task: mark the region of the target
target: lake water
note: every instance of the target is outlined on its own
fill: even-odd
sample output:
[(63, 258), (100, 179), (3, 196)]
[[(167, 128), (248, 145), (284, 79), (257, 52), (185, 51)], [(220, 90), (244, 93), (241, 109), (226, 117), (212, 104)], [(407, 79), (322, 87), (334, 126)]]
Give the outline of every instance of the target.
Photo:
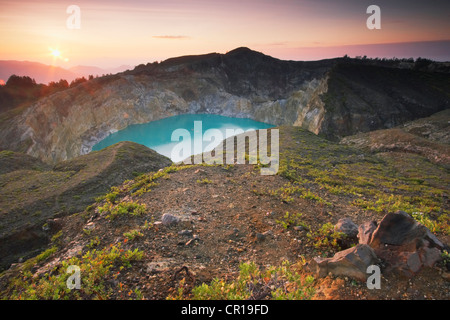
[[(221, 131), (224, 140), (233, 134), (235, 130), (240, 129), (244, 131), (272, 128), (273, 125), (243, 118), (236, 118), (207, 114), (184, 114), (142, 124), (131, 125), (124, 129), (110, 135), (106, 138), (93, 146), (93, 151), (99, 150), (122, 141), (130, 141), (144, 145), (169, 158), (175, 162), (179, 161), (190, 155), (202, 152), (211, 150), (221, 142), (219, 141), (204, 141), (203, 134), (210, 129), (216, 129)], [(172, 156), (172, 149), (184, 139), (176, 137), (176, 141), (172, 141), (172, 135), (176, 129), (185, 129), (180, 132), (190, 133), (192, 147), (192, 151), (189, 155), (183, 154), (183, 157)], [(202, 149), (197, 149), (200, 144)]]

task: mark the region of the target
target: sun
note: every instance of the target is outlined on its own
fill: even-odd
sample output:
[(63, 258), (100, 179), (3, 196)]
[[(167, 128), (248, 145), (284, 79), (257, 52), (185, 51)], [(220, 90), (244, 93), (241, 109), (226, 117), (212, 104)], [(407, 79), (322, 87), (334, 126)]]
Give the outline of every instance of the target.
[(58, 49), (54, 49), (50, 48), (51, 54), (54, 58), (59, 58), (61, 57), (61, 53)]

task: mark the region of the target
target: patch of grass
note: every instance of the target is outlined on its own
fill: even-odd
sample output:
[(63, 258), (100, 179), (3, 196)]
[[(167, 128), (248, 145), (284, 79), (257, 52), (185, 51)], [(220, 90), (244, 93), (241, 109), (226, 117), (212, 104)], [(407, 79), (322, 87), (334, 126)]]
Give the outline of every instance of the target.
[(319, 203), (324, 204), (329, 206), (333, 205), (330, 202), (326, 201), (319, 196), (313, 193), (309, 190), (307, 190), (300, 196), (301, 198), (308, 199), (319, 202)]
[(23, 269), (27, 271), (31, 270), (35, 265), (43, 261), (44, 261), (56, 252), (58, 248), (56, 247), (58, 246), (54, 246), (44, 251), (35, 257), (31, 258), (24, 262)]
[(135, 229), (128, 232), (123, 233), (123, 236), (129, 240), (130, 241), (131, 241), (138, 237), (142, 237), (143, 235), (143, 234), (139, 229)]
[(402, 210), (410, 214), (421, 212), (430, 219), (423, 223), (428, 224), (438, 233), (449, 234), (447, 221), (450, 214), (450, 210), (443, 195), (448, 193), (448, 171), (443, 167), (432, 163), (422, 156), (402, 153), (399, 157), (394, 154), (372, 154), (366, 153), (356, 148), (323, 141), (323, 139), (300, 129), (291, 127), (281, 130), (280, 141), (280, 169), (278, 174), (289, 180), (291, 185), (287, 185), (268, 193), (286, 202), (292, 202), (296, 196), (328, 205), (338, 202), (343, 202), (359, 208), (381, 214)]
[(147, 208), (145, 204), (139, 204), (132, 201), (122, 201), (115, 205), (107, 201), (103, 206), (99, 207), (99, 213), (106, 213), (106, 219), (113, 220), (119, 216), (126, 215), (138, 216), (146, 214)]
[(155, 173), (146, 174), (138, 175), (135, 179), (128, 182), (122, 191), (124, 193), (131, 193), (132, 196), (140, 196), (146, 192), (150, 192), (152, 187), (158, 185), (157, 180), (168, 175), (168, 174), (189, 168), (194, 167), (191, 165), (176, 165), (174, 164), (164, 168)]
[(344, 233), (338, 232), (334, 230), (334, 225), (328, 222), (322, 225), (318, 230), (309, 232), (306, 236), (313, 241), (314, 247), (318, 249), (322, 249), (326, 251), (334, 251), (334, 250), (338, 251), (341, 249), (339, 243), (339, 242), (343, 240), (347, 237)]
[(116, 187), (112, 187), (110, 192), (105, 195), (104, 200), (105, 198), (108, 202), (115, 203), (116, 200), (120, 192), (120, 190)]
[(448, 268), (446, 269), (450, 269), (450, 254), (447, 250), (443, 250), (441, 254), (443, 264)]
[(4, 151), (0, 151), (0, 159), (5, 158), (11, 158), (14, 154), (14, 152), (9, 150), (2, 150)]
[(300, 213), (291, 214), (288, 212), (286, 212), (282, 219), (276, 220), (275, 221), (281, 225), (282, 225), (284, 229), (286, 229), (292, 226), (301, 226), (308, 230), (309, 230), (309, 226), (302, 220), (302, 214)]
[(206, 178), (205, 178), (201, 180), (199, 179), (197, 179), (196, 182), (200, 184), (211, 184), (212, 182), (210, 179)]
[(51, 242), (55, 242), (59, 240), (58, 239), (62, 236), (62, 230), (60, 230), (60, 231), (53, 235), (51, 239)]
[(450, 223), (449, 225), (450, 218), (446, 215), (442, 215), (437, 219), (433, 219), (428, 215), (420, 212), (416, 212), (412, 214), (412, 216), (415, 220), (422, 224), (430, 230), (431, 232), (436, 233), (443, 233), (449, 235), (450, 235)]
[(91, 249), (96, 247), (100, 245), (101, 242), (98, 236), (97, 236), (93, 239), (91, 239), (90, 243), (85, 246), (90, 249)]
[(311, 298), (314, 294), (314, 290), (313, 286), (314, 280), (313, 276), (302, 277), (296, 269), (296, 266), (285, 262), (279, 267), (270, 267), (263, 271), (253, 262), (249, 262), (240, 264), (240, 272), (236, 279), (230, 281), (216, 278), (209, 284), (203, 284), (192, 289), (191, 293), (186, 293), (184, 289), (184, 280), (180, 281), (180, 285), (177, 291), (168, 297), (169, 300), (176, 299), (180, 300), (184, 299), (203, 300), (234, 300), (257, 299), (267, 298), (277, 300), (306, 300)]
[[(20, 276), (12, 280), (9, 285), (8, 294), (8, 299), (29, 300), (49, 300), (72, 299), (100, 299), (107, 300), (116, 288), (111, 287), (112, 285), (106, 283), (106, 279), (113, 278), (111, 270), (114, 269), (128, 268), (132, 266), (132, 262), (142, 260), (143, 256), (143, 252), (137, 249), (133, 250), (122, 250), (120, 242), (116, 245), (112, 245), (101, 250), (93, 250), (86, 252), (82, 257), (73, 257), (60, 263), (47, 273), (35, 276), (28, 271), (26, 271)], [(69, 266), (74, 265), (80, 267), (81, 283), (81, 288), (70, 290), (67, 286), (67, 281), (71, 274), (67, 272)]]

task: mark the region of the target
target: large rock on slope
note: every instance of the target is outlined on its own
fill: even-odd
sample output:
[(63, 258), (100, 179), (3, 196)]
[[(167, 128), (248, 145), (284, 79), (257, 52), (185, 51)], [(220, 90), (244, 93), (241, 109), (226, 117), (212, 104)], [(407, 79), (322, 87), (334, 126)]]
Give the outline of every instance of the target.
[(308, 266), (309, 270), (315, 273), (320, 277), (325, 277), (330, 273), (336, 276), (348, 276), (357, 279), (361, 281), (365, 281), (367, 277), (367, 268), (371, 265), (376, 265), (379, 261), (374, 251), (369, 245), (359, 244), (357, 246), (338, 252), (331, 258), (314, 258)]
[[(364, 282), (367, 278), (367, 268), (380, 262), (385, 266), (384, 272), (396, 270), (407, 276), (413, 276), (425, 266), (430, 268), (441, 259), (441, 252), (445, 246), (428, 228), (417, 222), (413, 218), (403, 211), (399, 211), (395, 213), (388, 213), (378, 224), (374, 221), (366, 222), (359, 226), (359, 244), (354, 247), (338, 252), (332, 258), (313, 258), (306, 267), (319, 277), (324, 277), (330, 273), (336, 276), (348, 276)], [(351, 221), (341, 219), (337, 226), (338, 228), (344, 224), (352, 226)]]
[(401, 210), (396, 213), (389, 213), (381, 220), (378, 226), (371, 235), (369, 245), (372, 247), (379, 258), (383, 259), (387, 266), (387, 270), (397, 269), (406, 275), (411, 276), (418, 272), (424, 266), (432, 267), (440, 258), (441, 250), (445, 248), (443, 243), (423, 225), (417, 222), (409, 215)]

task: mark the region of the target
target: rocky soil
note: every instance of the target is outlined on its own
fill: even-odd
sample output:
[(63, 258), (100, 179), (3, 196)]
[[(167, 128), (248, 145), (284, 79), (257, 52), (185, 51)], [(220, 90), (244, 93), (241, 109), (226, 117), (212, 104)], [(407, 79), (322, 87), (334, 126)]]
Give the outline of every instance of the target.
[[(230, 282), (238, 276), (240, 263), (253, 261), (262, 269), (289, 261), (301, 277), (313, 276), (314, 299), (450, 299), (448, 261), (440, 256), (433, 264), (421, 266), (410, 274), (388, 268), (381, 262), (381, 289), (368, 289), (364, 280), (345, 273), (318, 274), (308, 267), (314, 258), (331, 259), (335, 254), (356, 244), (350, 228), (342, 227), (342, 218), (348, 218), (358, 227), (369, 221), (382, 221), (386, 214), (404, 210), (414, 226), (419, 221), (428, 227), (444, 246), (449, 243), (448, 170), (422, 156), (398, 152), (373, 154), (353, 147), (336, 144), (294, 127), (281, 127), (280, 132), (280, 170), (277, 175), (262, 176), (258, 165), (241, 164), (210, 166), (199, 165), (175, 166), (137, 177), (120, 185), (84, 211), (55, 221), (55, 235), (44, 254), (30, 260), (15, 264), (0, 277), (1, 297), (17, 299), (38, 298), (121, 299), (164, 299), (182, 294), (183, 299), (190, 299), (193, 287), (211, 283), (215, 277)], [(65, 290), (65, 266), (75, 263), (82, 265), (82, 289), (75, 291)], [(349, 232), (349, 237), (342, 237), (336, 230)], [(116, 255), (123, 258), (124, 264), (118, 262)], [(282, 287), (274, 289), (289, 290)]]

